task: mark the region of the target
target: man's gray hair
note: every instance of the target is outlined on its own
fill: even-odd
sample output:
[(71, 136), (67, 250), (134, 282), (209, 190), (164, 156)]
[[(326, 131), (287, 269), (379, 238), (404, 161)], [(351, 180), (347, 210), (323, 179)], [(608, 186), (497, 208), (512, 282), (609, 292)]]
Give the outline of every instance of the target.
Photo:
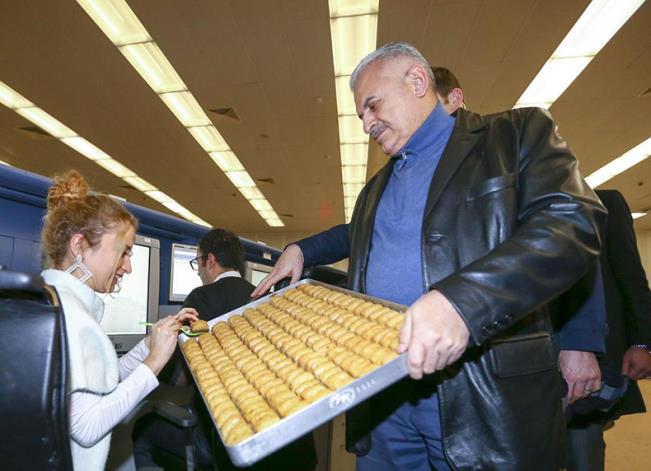
[(353, 90), (360, 75), (369, 65), (377, 61), (382, 61), (398, 57), (407, 57), (412, 59), (417, 63), (423, 66), (427, 72), (433, 89), (435, 85), (433, 73), (428, 62), (420, 52), (413, 45), (403, 42), (390, 42), (370, 53), (357, 65), (352, 74), (350, 80), (350, 88)]

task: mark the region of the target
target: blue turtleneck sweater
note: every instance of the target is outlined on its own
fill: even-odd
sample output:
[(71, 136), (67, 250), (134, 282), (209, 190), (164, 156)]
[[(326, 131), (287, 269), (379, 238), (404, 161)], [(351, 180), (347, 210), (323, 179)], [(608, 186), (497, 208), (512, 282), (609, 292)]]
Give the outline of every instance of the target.
[(375, 296), (406, 305), (410, 305), (425, 293), (421, 257), (421, 243), (423, 214), (431, 182), (436, 168), (449, 139), (456, 119), (448, 115), (442, 105), (438, 104), (429, 116), (399, 152), (393, 166), (393, 170), (379, 203), (374, 225), (366, 278), (366, 293)]

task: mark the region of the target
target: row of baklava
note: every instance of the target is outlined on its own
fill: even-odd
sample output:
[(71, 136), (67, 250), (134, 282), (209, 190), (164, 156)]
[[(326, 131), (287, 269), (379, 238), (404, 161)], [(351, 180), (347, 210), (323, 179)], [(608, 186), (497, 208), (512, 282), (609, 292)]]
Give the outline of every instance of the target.
[(212, 334), (203, 334), (197, 341), (186, 341), (183, 346), (188, 361), (227, 444), (235, 444), (315, 401), (394, 358), (397, 341), (397, 329), (402, 321), (402, 314), (380, 305), (318, 286), (302, 285), (244, 312), (243, 316), (231, 316), (228, 321), (214, 324)]

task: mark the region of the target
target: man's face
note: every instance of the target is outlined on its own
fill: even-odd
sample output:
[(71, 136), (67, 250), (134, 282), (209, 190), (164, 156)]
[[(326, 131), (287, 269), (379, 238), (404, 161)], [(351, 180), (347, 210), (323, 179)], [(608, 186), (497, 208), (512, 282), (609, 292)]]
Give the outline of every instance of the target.
[(385, 154), (392, 157), (404, 146), (421, 124), (420, 115), (412, 112), (418, 104), (413, 87), (406, 76), (411, 64), (401, 59), (372, 62), (360, 75), (355, 85), (354, 94), (357, 112), (363, 123), (364, 131), (372, 137), (382, 148)]

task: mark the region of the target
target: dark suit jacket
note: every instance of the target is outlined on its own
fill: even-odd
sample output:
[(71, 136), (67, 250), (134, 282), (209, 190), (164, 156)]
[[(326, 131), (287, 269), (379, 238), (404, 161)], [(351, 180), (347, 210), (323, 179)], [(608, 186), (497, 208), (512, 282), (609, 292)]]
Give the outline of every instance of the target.
[(197, 310), (201, 319), (208, 321), (227, 313), (249, 302), (251, 293), (255, 287), (243, 278), (233, 277), (226, 277), (207, 285), (195, 288), (186, 298), (183, 305), (185, 307), (192, 307)]
[[(651, 344), (651, 293), (646, 275), (642, 266), (636, 240), (630, 209), (621, 193), (614, 190), (596, 190), (597, 194), (609, 212), (604, 235), (604, 246), (600, 257), (604, 282), (609, 331), (606, 343), (606, 359), (618, 372), (621, 368), (624, 353), (632, 344)], [(609, 414), (614, 417), (625, 414), (645, 411), (644, 403), (636, 382), (630, 382), (628, 392)]]

